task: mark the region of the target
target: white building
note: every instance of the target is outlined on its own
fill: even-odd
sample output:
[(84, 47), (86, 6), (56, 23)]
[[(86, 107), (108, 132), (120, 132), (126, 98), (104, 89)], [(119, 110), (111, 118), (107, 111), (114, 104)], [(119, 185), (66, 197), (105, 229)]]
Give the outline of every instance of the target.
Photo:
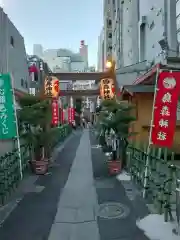
[[(116, 61), (118, 68), (132, 65), (143, 61), (147, 61), (152, 64), (163, 61), (164, 56), (162, 56), (165, 49), (162, 49), (164, 44), (166, 43), (166, 55), (173, 57), (177, 55), (177, 48), (176, 25), (176, 0), (150, 0), (127, 0), (123, 1), (115, 0), (113, 2), (112, 9), (111, 13), (113, 34), (113, 55)], [(179, 21), (177, 17), (177, 22)]]
[(41, 52), (42, 47), (39, 47), (42, 45), (36, 44), (34, 46), (34, 54), (40, 57), (38, 54), (41, 54), (41, 58), (46, 62), (50, 68), (52, 72), (85, 72), (87, 69), (88, 64), (88, 60), (87, 45), (85, 45), (81, 46), (80, 51), (79, 53), (75, 53), (68, 49), (50, 49), (43, 51), (42, 55)]
[(180, 0), (177, 0), (176, 3), (176, 16), (177, 30), (177, 36), (178, 44), (180, 47)]
[(33, 55), (35, 55), (41, 58), (43, 57), (43, 48), (41, 44), (34, 44), (33, 47)]
[(0, 72), (2, 73), (6, 73), (8, 72), (12, 74), (14, 81), (14, 88), (23, 92), (28, 92), (29, 84), (29, 77), (27, 60), (24, 39), (22, 36), (8, 17), (4, 12), (2, 8), (0, 8), (0, 62)]
[(103, 71), (104, 69), (105, 60), (105, 56), (104, 52), (105, 54), (104, 43), (104, 27), (103, 27), (100, 34), (98, 38), (98, 54), (97, 58), (98, 62), (97, 65), (98, 71)]
[[(112, 1), (104, 0), (104, 56), (105, 54), (104, 61), (106, 61), (107, 57), (110, 52), (108, 52), (107, 43), (109, 43), (110, 51), (112, 42), (112, 57), (116, 62), (116, 78), (119, 84), (119, 86), (132, 84), (132, 82), (142, 74), (148, 71), (151, 67), (157, 63), (170, 64), (170, 60), (174, 67), (174, 65), (171, 59), (179, 57), (180, 27), (180, 0), (134, 0), (114, 0)], [(108, 21), (113, 24), (109, 24), (109, 28), (106, 26)], [(111, 32), (112, 34), (112, 41), (111, 38)]]
[(80, 48), (79, 51), (80, 55), (85, 63), (85, 68), (88, 69), (88, 45), (86, 45), (84, 40), (81, 40), (80, 44)]
[(112, 58), (112, 14), (111, 9), (112, 11), (112, 1), (106, 0), (104, 0), (103, 8), (104, 14), (104, 58), (105, 62), (110, 59)]

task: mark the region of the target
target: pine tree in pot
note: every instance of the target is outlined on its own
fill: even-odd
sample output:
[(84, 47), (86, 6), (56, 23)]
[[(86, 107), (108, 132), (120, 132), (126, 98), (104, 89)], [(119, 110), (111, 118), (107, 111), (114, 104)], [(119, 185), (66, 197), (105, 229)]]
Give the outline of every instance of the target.
[[(102, 110), (107, 113), (106, 114), (102, 120), (107, 129), (113, 131), (116, 137), (115, 141), (119, 143), (119, 148), (112, 146), (113, 158), (113, 160), (118, 161), (120, 160), (121, 165), (122, 168), (126, 167), (126, 151), (128, 144), (128, 139), (130, 135), (134, 134), (136, 133), (129, 133), (129, 129), (131, 122), (135, 121), (135, 117), (132, 114), (132, 110), (134, 107), (129, 105), (129, 104), (122, 102), (118, 102), (114, 99), (112, 100), (106, 100), (102, 102)], [(119, 156), (120, 154), (120, 159), (119, 158), (118, 160)]]
[[(26, 95), (19, 99), (19, 103), (21, 108), (18, 113), (18, 118), (21, 126), (20, 130), (22, 138), (31, 146), (31, 156), (30, 165), (33, 171), (37, 174), (45, 174), (48, 170), (49, 145), (53, 138), (50, 127), (51, 121), (51, 105), (49, 100), (44, 100), (37, 96)], [(24, 128), (25, 125), (25, 130)]]

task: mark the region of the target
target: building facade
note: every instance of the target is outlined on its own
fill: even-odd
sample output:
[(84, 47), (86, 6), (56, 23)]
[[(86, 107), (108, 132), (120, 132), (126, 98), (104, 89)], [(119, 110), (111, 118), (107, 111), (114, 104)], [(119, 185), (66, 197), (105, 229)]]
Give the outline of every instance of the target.
[(112, 58), (112, 1), (110, 0), (104, 0), (103, 6), (104, 24), (104, 62)]
[(104, 27), (103, 27), (100, 34), (98, 38), (98, 54), (97, 58), (98, 62), (97, 63), (97, 67), (98, 71), (103, 71), (104, 69), (105, 61), (105, 57), (104, 52), (105, 54), (104, 43)]
[(8, 17), (4, 12), (2, 8), (0, 8), (0, 27), (1, 31), (0, 36), (0, 72), (2, 73), (6, 73), (8, 72), (12, 74), (13, 78), (13, 84), (14, 88), (20, 91), (24, 92), (28, 92), (29, 90), (29, 77), (27, 60), (24, 39), (22, 36)]
[(88, 45), (86, 45), (84, 40), (81, 40), (80, 44), (80, 48), (79, 51), (80, 55), (82, 58), (82, 59), (85, 63), (85, 69), (88, 69)]
[(42, 60), (42, 59), (35, 55), (29, 55), (27, 59), (30, 79), (29, 84), (29, 93), (33, 95), (37, 95), (36, 94), (44, 89), (44, 83), (45, 77), (49, 74), (50, 70), (50, 69), (47, 63)]
[(178, 46), (180, 52), (180, 0), (176, 0), (176, 18), (177, 30), (177, 34)]
[(44, 50), (42, 54), (38, 54), (41, 53), (41, 49), (42, 49), (41, 45), (37, 44), (34, 45), (34, 54), (39, 57), (43, 59), (48, 65), (52, 72), (83, 72), (87, 71), (88, 67), (88, 46), (84, 44), (84, 41), (81, 41), (81, 45), (79, 53), (75, 53), (71, 51), (68, 49), (52, 49)]
[[(13, 86), (15, 90), (15, 94), (18, 93), (28, 93), (29, 89), (29, 77), (27, 60), (24, 39), (22, 36), (8, 17), (4, 12), (2, 8), (0, 8), (0, 73), (10, 73), (12, 76)], [(5, 153), (10, 152), (17, 146), (15, 141), (11, 139), (9, 139), (5, 141), (0, 140), (0, 156), (3, 156)], [(15, 106), (17, 111), (19, 107), (17, 101)]]
[[(160, 0), (156, 1), (154, 0), (150, 1), (146, 0), (126, 0), (122, 1), (114, 0), (112, 6), (112, 29), (113, 35), (112, 39), (113, 45), (113, 55), (116, 61), (118, 68), (129, 66), (135, 64), (139, 62), (146, 61), (153, 64), (157, 62), (162, 62), (167, 56), (172, 57), (176, 57), (178, 47), (176, 33), (176, 15), (177, 17), (177, 25), (179, 24), (179, 20), (178, 13), (176, 13), (176, 1), (178, 6), (180, 5), (179, 1), (175, 0)], [(180, 8), (177, 6), (177, 12), (180, 11)]]

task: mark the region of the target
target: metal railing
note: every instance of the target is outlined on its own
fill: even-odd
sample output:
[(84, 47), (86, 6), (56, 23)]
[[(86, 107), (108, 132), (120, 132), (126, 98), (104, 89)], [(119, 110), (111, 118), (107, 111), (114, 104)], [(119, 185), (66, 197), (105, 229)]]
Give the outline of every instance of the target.
[[(132, 178), (137, 184), (141, 186), (142, 191), (146, 191), (146, 198), (149, 204), (151, 204), (156, 211), (160, 214), (164, 214), (164, 220), (167, 221), (172, 220), (173, 218), (172, 212), (176, 210), (178, 205), (177, 199), (176, 195), (179, 188), (177, 182), (178, 179), (180, 179), (180, 167), (172, 164), (174, 159), (173, 155), (169, 158), (166, 150), (162, 156), (158, 156), (158, 149), (152, 149), (148, 156), (146, 152), (133, 146), (129, 146), (127, 150), (128, 156), (127, 168), (130, 173)], [(147, 184), (145, 184), (145, 177), (146, 159), (149, 158), (149, 166), (147, 166), (148, 170), (147, 178), (146, 180)]]
[[(19, 184), (21, 180), (21, 170), (24, 176), (28, 167), (29, 160), (31, 160), (31, 149), (29, 145), (25, 144), (20, 146), (21, 162), (21, 167), (20, 164), (20, 160), (19, 149), (15, 149), (11, 152), (6, 153), (4, 156), (0, 157), (0, 206), (5, 204), (12, 192), (16, 189)], [(71, 133), (71, 128), (69, 125), (65, 125), (58, 128), (51, 129), (54, 131), (53, 136), (53, 140), (49, 146), (49, 151), (52, 152), (54, 147), (59, 143), (64, 141), (67, 136)]]

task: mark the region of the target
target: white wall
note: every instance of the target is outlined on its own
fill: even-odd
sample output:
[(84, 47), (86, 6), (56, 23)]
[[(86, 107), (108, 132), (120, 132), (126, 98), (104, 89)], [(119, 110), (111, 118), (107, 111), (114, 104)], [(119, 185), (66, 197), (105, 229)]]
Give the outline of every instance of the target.
[(71, 62), (70, 65), (71, 72), (79, 72), (77, 71), (81, 72), (84, 72), (86, 68), (86, 62), (81, 62), (83, 61), (79, 62), (77, 61), (75, 62)]

